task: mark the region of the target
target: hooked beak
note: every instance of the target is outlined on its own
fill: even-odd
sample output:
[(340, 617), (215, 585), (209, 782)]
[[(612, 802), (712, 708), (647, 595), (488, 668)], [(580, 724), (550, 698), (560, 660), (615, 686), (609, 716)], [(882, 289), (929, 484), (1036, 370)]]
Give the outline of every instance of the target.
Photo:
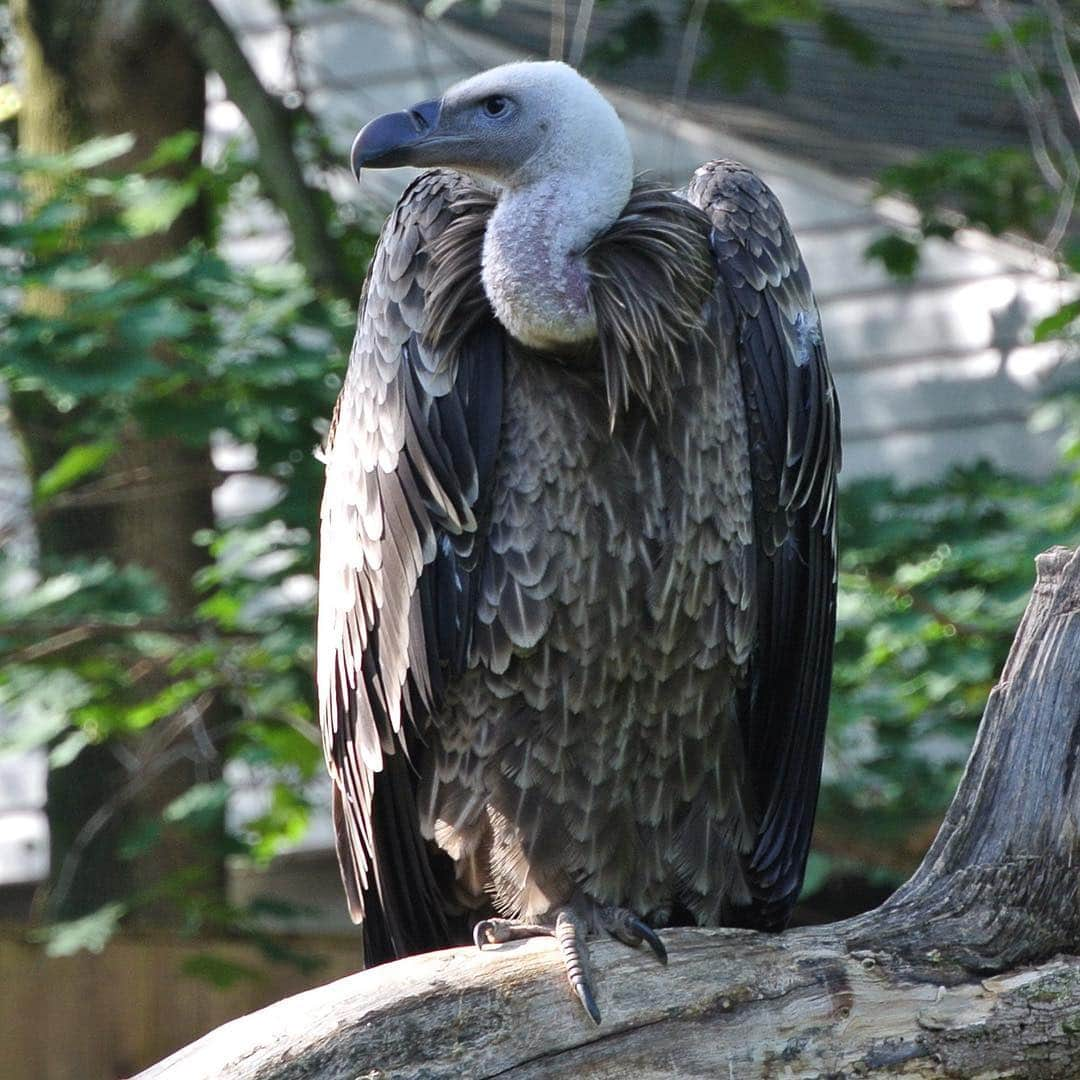
[(350, 161), (354, 177), (358, 180), (362, 168), (386, 168), (425, 163), (419, 159), (418, 150), (436, 141), (441, 102), (437, 100), (429, 100), (402, 111), (379, 116), (365, 125), (356, 137), (351, 150)]

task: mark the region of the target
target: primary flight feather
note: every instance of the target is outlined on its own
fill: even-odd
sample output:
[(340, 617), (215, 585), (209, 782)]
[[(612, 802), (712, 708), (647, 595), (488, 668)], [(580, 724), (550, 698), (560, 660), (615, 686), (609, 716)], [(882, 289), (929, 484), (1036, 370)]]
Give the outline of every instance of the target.
[(353, 144), (353, 169), (433, 165), (409, 185), (385, 226), (365, 284), (351, 360), (327, 441), (319, 590), (318, 691), (339, 855), (352, 918), (364, 924), (369, 963), (465, 941), (494, 942), (543, 932), (558, 937), (573, 987), (594, 1019), (600, 1015), (580, 958), (585, 936), (600, 929), (666, 956), (654, 928), (685, 921), (782, 929), (801, 887), (819, 785), (835, 620), (835, 489), (840, 457), (838, 409), (808, 275), (778, 200), (748, 168), (723, 160), (702, 165), (681, 194), (634, 180), (631, 146), (615, 110), (590, 83), (562, 63), (507, 64), (455, 85), (440, 98), (371, 121)]

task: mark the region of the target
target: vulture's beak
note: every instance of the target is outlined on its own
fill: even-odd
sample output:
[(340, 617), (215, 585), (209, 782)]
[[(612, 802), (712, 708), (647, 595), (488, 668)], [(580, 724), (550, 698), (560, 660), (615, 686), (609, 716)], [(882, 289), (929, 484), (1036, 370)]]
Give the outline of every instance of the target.
[(350, 157), (353, 174), (358, 179), (362, 168), (390, 168), (414, 164), (427, 164), (421, 159), (422, 149), (428, 149), (439, 140), (438, 125), (441, 104), (440, 100), (429, 100), (413, 106), (409, 109), (380, 116), (367, 123), (355, 138)]

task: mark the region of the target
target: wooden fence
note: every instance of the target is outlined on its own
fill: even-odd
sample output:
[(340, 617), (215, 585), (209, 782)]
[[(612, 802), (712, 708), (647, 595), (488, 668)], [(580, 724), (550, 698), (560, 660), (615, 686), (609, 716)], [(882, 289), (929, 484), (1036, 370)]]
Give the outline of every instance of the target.
[[(112, 941), (101, 954), (82, 953), (66, 958), (48, 958), (40, 946), (27, 942), (23, 926), (0, 926), (0, 1077), (4, 1080), (111, 1080), (132, 1075), (218, 1025), (281, 998), (353, 972), (360, 967), (360, 937), (307, 936), (280, 940), (280, 945), (323, 961), (317, 970), (305, 973), (292, 964), (269, 962), (255, 946), (229, 941), (179, 939), (161, 934), (123, 935)], [(184, 971), (185, 962), (200, 963), (206, 956), (251, 970), (251, 975), (224, 989)]]

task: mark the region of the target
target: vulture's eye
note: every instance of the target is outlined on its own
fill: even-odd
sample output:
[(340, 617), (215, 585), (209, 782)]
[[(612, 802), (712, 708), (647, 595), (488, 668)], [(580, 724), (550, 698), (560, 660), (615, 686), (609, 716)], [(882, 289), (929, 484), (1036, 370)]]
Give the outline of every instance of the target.
[(483, 100), (482, 107), (486, 114), (493, 117), (499, 116), (506, 112), (509, 106), (509, 101), (506, 97), (499, 95), (493, 95)]

